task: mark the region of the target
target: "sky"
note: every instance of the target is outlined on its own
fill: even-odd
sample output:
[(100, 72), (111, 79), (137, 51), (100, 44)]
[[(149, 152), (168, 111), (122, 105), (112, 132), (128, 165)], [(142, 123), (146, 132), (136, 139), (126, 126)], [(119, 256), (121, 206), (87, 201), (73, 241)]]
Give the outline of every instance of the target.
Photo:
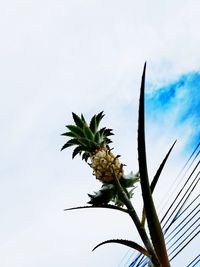
[[(28, 0), (9, 0), (0, 2), (0, 93), (0, 119), (1, 123), (0, 156), (1, 165), (0, 172), (0, 265), (6, 267), (22, 267), (29, 266), (46, 267), (57, 266), (61, 267), (96, 266), (114, 267), (127, 266), (120, 263), (127, 252), (127, 248), (119, 245), (106, 245), (93, 252), (92, 248), (102, 241), (112, 238), (138, 239), (137, 233), (129, 218), (115, 211), (103, 210), (84, 210), (64, 212), (63, 209), (87, 204), (88, 199), (87, 194), (99, 189), (101, 185), (92, 174), (91, 169), (78, 158), (71, 160), (71, 150), (59, 152), (66, 139), (60, 135), (72, 121), (71, 112), (82, 113), (89, 119), (92, 115), (103, 110), (106, 114), (102, 125), (114, 129), (113, 145), (115, 153), (121, 155), (122, 162), (126, 164), (125, 172), (137, 172), (137, 119), (139, 90), (143, 65), (147, 60), (146, 89), (146, 131), (148, 164), (151, 177), (174, 140), (178, 141), (164, 171), (161, 185), (157, 191), (157, 201), (161, 202), (162, 196), (169, 193), (170, 183), (165, 180), (169, 177), (175, 177), (199, 140), (200, 66), (200, 55), (199, 14), (200, 4), (198, 0), (174, 1), (143, 0), (139, 1), (55, 0)], [(172, 263), (172, 267), (181, 266), (191, 259), (197, 256), (196, 245), (199, 240), (197, 236), (195, 243), (191, 243), (188, 252), (183, 254)], [(136, 209), (140, 210), (139, 198), (135, 197), (134, 204)]]

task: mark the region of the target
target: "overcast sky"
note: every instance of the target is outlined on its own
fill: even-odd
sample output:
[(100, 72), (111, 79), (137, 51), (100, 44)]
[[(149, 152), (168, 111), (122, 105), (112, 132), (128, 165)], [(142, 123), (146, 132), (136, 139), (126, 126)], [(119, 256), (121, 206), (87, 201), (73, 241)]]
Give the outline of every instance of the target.
[[(0, 154), (1, 167), (0, 172), (0, 266), (5, 267), (62, 267), (66, 266), (73, 267), (83, 266), (90, 267), (114, 267), (127, 266), (120, 263), (127, 252), (127, 248), (119, 245), (106, 245), (93, 252), (92, 248), (100, 242), (110, 238), (137, 238), (136, 231), (129, 218), (115, 211), (99, 210), (85, 210), (63, 213), (64, 208), (86, 204), (88, 200), (87, 194), (99, 189), (101, 185), (92, 175), (91, 169), (78, 158), (72, 161), (70, 149), (61, 153), (60, 149), (67, 140), (59, 135), (65, 131), (65, 125), (72, 122), (71, 112), (82, 113), (89, 119), (93, 114), (104, 110), (106, 114), (103, 125), (114, 129), (113, 145), (115, 153), (122, 155), (121, 159), (126, 165), (126, 172), (137, 171), (137, 146), (136, 142), (138, 98), (143, 64), (147, 60), (146, 93), (147, 149), (149, 160), (149, 173), (153, 174), (174, 140), (179, 139), (163, 175), (163, 184), (157, 192), (158, 201), (169, 192), (171, 183), (165, 181), (166, 177), (175, 177), (199, 140), (199, 117), (200, 51), (199, 17), (200, 4), (198, 0), (151, 1), (87, 0), (8, 0), (0, 2), (0, 119), (1, 123)], [(189, 252), (179, 257), (172, 263), (173, 267), (182, 266), (187, 261), (197, 256), (196, 243), (191, 243)], [(136, 198), (135, 205), (139, 211), (139, 202)]]

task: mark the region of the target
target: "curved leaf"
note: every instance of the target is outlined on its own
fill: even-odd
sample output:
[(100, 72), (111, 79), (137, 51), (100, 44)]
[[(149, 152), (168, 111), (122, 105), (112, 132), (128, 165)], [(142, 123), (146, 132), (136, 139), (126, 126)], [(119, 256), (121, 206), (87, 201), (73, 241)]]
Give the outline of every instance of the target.
[(80, 142), (76, 139), (69, 139), (71, 140), (67, 141), (67, 143), (65, 143), (61, 149), (61, 151), (71, 146), (76, 145), (80, 145)]
[(88, 158), (90, 157), (90, 153), (86, 151), (87, 152), (84, 152), (82, 156), (82, 160), (85, 160), (87, 163)]
[(74, 150), (72, 154), (72, 158), (73, 158), (77, 155), (82, 153), (81, 152), (84, 150), (84, 147), (80, 145), (81, 146), (77, 146)]
[(166, 155), (159, 167), (151, 183), (151, 192), (153, 192), (157, 183), (161, 173), (168, 158), (173, 148), (177, 141), (176, 139)]
[(98, 113), (96, 117), (97, 129), (98, 127), (100, 123), (100, 122), (104, 116), (103, 111), (102, 110), (99, 114)]
[(144, 255), (148, 257), (150, 257), (150, 255), (146, 249), (142, 247), (138, 244), (134, 242), (129, 240), (117, 239), (110, 239), (112, 240), (107, 240), (101, 243), (94, 247), (92, 251), (94, 251), (94, 250), (102, 245), (110, 243), (116, 243), (124, 245), (134, 249), (138, 251)]
[(95, 208), (105, 208), (117, 210), (127, 213), (128, 213), (128, 211), (122, 208), (118, 207), (114, 205), (106, 204), (102, 204), (104, 205), (94, 206), (96, 205), (86, 206), (82, 206), (70, 208), (64, 209), (64, 211), (67, 211), (80, 209)]

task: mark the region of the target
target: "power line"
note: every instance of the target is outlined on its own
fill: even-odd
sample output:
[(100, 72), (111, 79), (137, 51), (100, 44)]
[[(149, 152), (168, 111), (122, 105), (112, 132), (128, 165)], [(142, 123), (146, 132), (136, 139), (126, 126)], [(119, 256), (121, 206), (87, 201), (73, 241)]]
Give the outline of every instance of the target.
[[(198, 214), (199, 214), (199, 203), (193, 208), (193, 207), (200, 195), (200, 193), (191, 200), (191, 198), (199, 181), (199, 172), (195, 175), (200, 162), (195, 163), (200, 153), (198, 150), (200, 144), (199, 142), (186, 162), (176, 178), (180, 177), (183, 172), (182, 181), (186, 179), (184, 184), (178, 192), (170, 206), (165, 213), (161, 221), (164, 225), (162, 227), (165, 235), (166, 241), (170, 236), (170, 238), (167, 242), (169, 251), (175, 244), (176, 246), (170, 253), (172, 261), (200, 232), (199, 230), (200, 224), (197, 224), (199, 220)], [(129, 267), (142, 267), (147, 265), (148, 259), (142, 255), (137, 255)], [(181, 217), (182, 221), (172, 229), (172, 225), (176, 223)], [(176, 245), (178, 240), (185, 237), (180, 244)], [(195, 265), (188, 265), (192, 267), (196, 266), (200, 260), (200, 258), (197, 263), (195, 259)], [(186, 176), (189, 171), (190, 173), (187, 179)], [(172, 241), (179, 235), (180, 235), (174, 242)], [(186, 235), (190, 229), (190, 234)], [(187, 211), (192, 208), (192, 209), (186, 214)], [(174, 190), (177, 190), (177, 185)], [(189, 169), (193, 168), (192, 171)], [(122, 266), (127, 266), (126, 264)], [(169, 244), (173, 242), (173, 244)], [(182, 218), (184, 216), (186, 217)]]
[(193, 267), (197, 265), (200, 261), (200, 254), (192, 260), (186, 267)]

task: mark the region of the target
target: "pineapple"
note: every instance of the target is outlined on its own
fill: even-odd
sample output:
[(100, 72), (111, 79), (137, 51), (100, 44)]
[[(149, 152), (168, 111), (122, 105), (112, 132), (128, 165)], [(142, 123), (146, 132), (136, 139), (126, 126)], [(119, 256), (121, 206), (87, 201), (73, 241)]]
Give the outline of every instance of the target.
[(108, 183), (112, 182), (116, 178), (121, 179), (123, 175), (123, 164), (121, 164), (119, 160), (119, 156), (114, 156), (110, 149), (109, 144), (112, 142), (109, 138), (109, 136), (113, 135), (112, 130), (107, 128), (103, 128), (99, 129), (100, 122), (104, 116), (103, 111), (98, 114), (93, 116), (89, 124), (88, 125), (83, 115), (79, 116), (72, 112), (73, 119), (76, 125), (66, 125), (68, 131), (61, 135), (67, 136), (71, 138), (62, 148), (61, 150), (71, 146), (76, 146), (73, 152), (72, 157), (73, 159), (77, 154), (82, 155), (82, 159), (87, 162), (90, 158), (90, 162), (89, 164), (93, 170), (93, 175), (99, 180), (103, 183)]

